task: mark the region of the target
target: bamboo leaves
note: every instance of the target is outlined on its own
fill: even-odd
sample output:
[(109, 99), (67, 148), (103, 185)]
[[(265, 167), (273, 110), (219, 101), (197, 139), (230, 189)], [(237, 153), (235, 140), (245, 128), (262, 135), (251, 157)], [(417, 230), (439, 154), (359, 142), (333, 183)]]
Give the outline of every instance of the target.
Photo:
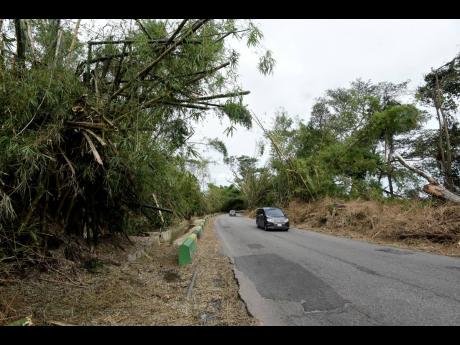
[[(1, 42), (11, 52), (18, 48), (23, 65), (19, 79), (16, 66), (21, 62), (3, 53), (2, 84), (0, 90), (0, 113), (6, 114), (0, 124), (0, 149), (7, 154), (0, 156), (0, 214), (0, 228), (5, 230), (8, 236), (16, 236), (21, 229), (21, 241), (35, 245), (40, 242), (40, 234), (50, 224), (58, 225), (63, 232), (95, 242), (103, 232), (124, 232), (135, 221), (151, 222), (154, 226), (160, 224), (157, 214), (133, 205), (146, 204), (154, 191), (159, 203), (180, 208), (176, 213), (188, 217), (205, 209), (204, 195), (200, 190), (200, 182), (188, 169), (186, 161), (199, 153), (187, 143), (194, 132), (195, 122), (205, 119), (208, 110), (216, 109), (218, 116), (228, 116), (232, 125), (251, 126), (251, 119), (241, 98), (250, 92), (240, 90), (233, 68), (237, 61), (225, 45), (225, 38), (235, 32), (248, 32), (248, 28), (239, 26), (240, 21), (210, 20), (206, 19), (173, 21), (171, 26), (160, 20), (143, 20), (131, 27), (125, 26), (126, 21), (114, 21), (95, 33), (89, 30), (86, 20), (55, 20), (10, 21), (8, 34), (4, 35)], [(226, 150), (222, 142), (213, 139), (209, 144), (226, 156)], [(261, 38), (261, 33), (252, 27), (252, 44)], [(33, 40), (34, 54), (28, 54), (27, 42)], [(19, 252), (9, 244), (6, 252), (15, 255)], [(87, 49), (81, 43), (82, 37), (89, 38)], [(164, 215), (164, 222), (171, 222), (171, 215)]]

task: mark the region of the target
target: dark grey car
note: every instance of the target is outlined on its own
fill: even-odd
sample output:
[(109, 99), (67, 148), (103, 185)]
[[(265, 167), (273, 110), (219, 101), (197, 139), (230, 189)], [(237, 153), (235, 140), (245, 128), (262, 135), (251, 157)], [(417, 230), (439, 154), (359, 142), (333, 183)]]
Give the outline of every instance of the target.
[(282, 210), (278, 208), (272, 207), (263, 207), (265, 208), (260, 208), (256, 210), (256, 224), (258, 228), (262, 228), (267, 231), (268, 230), (274, 229), (287, 231), (289, 228), (289, 220)]

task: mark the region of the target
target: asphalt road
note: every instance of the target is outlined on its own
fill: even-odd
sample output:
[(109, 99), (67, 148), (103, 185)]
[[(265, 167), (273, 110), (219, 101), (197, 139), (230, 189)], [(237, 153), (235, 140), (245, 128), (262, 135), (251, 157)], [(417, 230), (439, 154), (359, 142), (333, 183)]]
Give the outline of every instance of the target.
[(273, 231), (266, 232), (256, 227), (255, 220), (241, 216), (233, 217), (222, 215), (215, 220), (215, 229), (221, 241), (223, 252), (234, 260), (235, 273), (240, 285), (240, 292), (251, 313), (265, 325), (460, 325), (460, 258), (447, 257), (389, 247), (336, 237), (303, 230), (291, 229), (287, 232)]

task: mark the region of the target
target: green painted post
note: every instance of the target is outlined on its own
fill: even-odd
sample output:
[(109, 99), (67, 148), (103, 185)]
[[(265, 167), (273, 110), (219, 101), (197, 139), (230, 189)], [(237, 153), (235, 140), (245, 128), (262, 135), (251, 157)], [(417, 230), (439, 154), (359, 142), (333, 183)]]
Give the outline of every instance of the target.
[(193, 237), (188, 237), (181, 245), (179, 248), (179, 264), (180, 266), (192, 263), (192, 258), (196, 250), (196, 239)]

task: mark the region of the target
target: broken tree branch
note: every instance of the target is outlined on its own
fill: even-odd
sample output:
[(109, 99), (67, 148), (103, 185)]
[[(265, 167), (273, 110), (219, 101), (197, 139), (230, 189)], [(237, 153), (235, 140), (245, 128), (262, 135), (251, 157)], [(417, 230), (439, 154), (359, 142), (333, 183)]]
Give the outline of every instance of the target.
[(442, 199), (456, 203), (460, 203), (460, 196), (449, 191), (430, 175), (415, 167), (407, 163), (398, 153), (394, 153), (394, 157), (404, 166), (408, 169), (414, 172), (418, 175), (426, 179), (430, 183), (423, 187), (423, 191), (428, 194)]
[(431, 176), (419, 169), (411, 165), (404, 160), (398, 153), (394, 153), (393, 156), (404, 166), (408, 169), (414, 172), (418, 175), (424, 178), (431, 184), (435, 185), (439, 185), (439, 182), (437, 181)]

